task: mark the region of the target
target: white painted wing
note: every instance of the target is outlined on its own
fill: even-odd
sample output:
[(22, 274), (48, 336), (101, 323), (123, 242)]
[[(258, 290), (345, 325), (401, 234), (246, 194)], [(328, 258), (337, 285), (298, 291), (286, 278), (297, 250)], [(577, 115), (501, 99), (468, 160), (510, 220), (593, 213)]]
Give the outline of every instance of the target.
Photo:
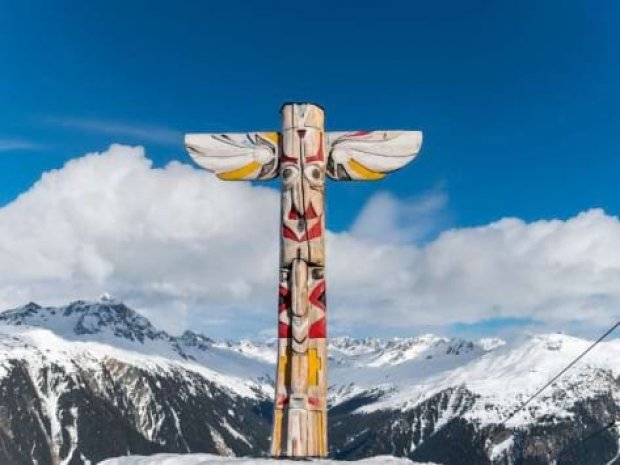
[(386, 174), (402, 167), (414, 159), (422, 146), (422, 131), (375, 131), (359, 132), (328, 132), (329, 155), (327, 165), (327, 175), (331, 178), (337, 180), (375, 180), (382, 179)]
[(257, 132), (255, 133), (204, 134), (186, 134), (185, 139), (185, 145), (190, 155), (195, 162), (208, 170), (213, 172), (220, 178), (226, 180), (265, 180), (275, 178), (278, 174), (278, 160), (279, 134), (275, 132)]

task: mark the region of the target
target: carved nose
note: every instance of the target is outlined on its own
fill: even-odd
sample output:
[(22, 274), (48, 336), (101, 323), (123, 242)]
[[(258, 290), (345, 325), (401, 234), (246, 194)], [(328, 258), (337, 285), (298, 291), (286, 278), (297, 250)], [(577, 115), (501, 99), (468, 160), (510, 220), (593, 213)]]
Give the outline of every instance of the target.
[(293, 187), (292, 193), (293, 207), (298, 213), (299, 217), (304, 217), (309, 205), (310, 199), (310, 195), (306, 192), (304, 196), (304, 185), (303, 181)]
[(294, 259), (292, 266), (290, 289), (291, 289), (291, 309), (294, 316), (304, 316), (307, 314), (308, 300), (308, 291), (307, 287), (308, 279), (308, 267), (305, 261), (298, 259)]

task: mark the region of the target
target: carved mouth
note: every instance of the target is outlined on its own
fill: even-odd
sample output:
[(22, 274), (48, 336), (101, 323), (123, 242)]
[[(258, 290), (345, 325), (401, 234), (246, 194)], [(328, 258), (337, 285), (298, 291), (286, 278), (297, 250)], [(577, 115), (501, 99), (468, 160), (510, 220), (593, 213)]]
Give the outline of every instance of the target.
[(295, 205), (292, 206), (287, 217), (290, 220), (310, 220), (319, 218), (319, 214), (316, 211), (312, 203), (311, 202), (305, 212), (300, 212)]
[(303, 242), (312, 240), (317, 238), (322, 235), (322, 222), (323, 221), (319, 220), (311, 227), (306, 232), (306, 228), (302, 228), (303, 235), (299, 235), (286, 225), (282, 224), (282, 236), (286, 239), (292, 240), (296, 242)]

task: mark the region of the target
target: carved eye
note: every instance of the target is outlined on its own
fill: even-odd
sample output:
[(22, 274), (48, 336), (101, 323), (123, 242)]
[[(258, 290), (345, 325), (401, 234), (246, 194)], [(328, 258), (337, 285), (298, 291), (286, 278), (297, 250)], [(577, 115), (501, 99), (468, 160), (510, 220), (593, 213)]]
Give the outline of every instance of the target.
[(324, 269), (322, 268), (317, 267), (312, 269), (312, 278), (316, 280), (323, 279), (324, 275)]
[(297, 179), (299, 175), (299, 171), (297, 167), (295, 166), (286, 166), (282, 171), (282, 178), (285, 185), (291, 185)]
[(310, 165), (305, 168), (305, 176), (311, 185), (321, 185), (324, 181), (324, 171), (317, 165)]

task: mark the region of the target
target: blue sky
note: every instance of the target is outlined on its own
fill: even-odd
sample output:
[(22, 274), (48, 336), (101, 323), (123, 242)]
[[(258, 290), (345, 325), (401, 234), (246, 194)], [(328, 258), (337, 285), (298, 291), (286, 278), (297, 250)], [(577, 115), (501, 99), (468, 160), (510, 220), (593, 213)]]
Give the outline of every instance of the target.
[(187, 161), (180, 137), (185, 131), (242, 130), (278, 128), (278, 107), (285, 100), (311, 100), (327, 108), (330, 129), (417, 128), (425, 131), (426, 140), (419, 161), (382, 184), (334, 185), (330, 186), (330, 224), (335, 230), (347, 227), (370, 194), (380, 188), (409, 198), (439, 185), (448, 192), (454, 225), (475, 225), (511, 215), (526, 219), (567, 217), (594, 205), (616, 215), (619, 211), (617, 137), (620, 127), (620, 32), (620, 6), (617, 2), (561, 1), (382, 2), (373, 5), (354, 2), (262, 2), (141, 2), (47, 2), (25, 1), (3, 6), (0, 16), (0, 63), (0, 141), (0, 202), (6, 203), (30, 186), (44, 170), (61, 166), (66, 159), (119, 142), (146, 145), (150, 157), (160, 164), (172, 159)]
[[(611, 1), (460, 1), (310, 2), (104, 1), (13, 2), (0, 8), (0, 206), (9, 204), (49, 170), (85, 153), (104, 150), (113, 142), (144, 146), (157, 167), (174, 160), (191, 163), (182, 146), (182, 133), (279, 129), (279, 105), (289, 100), (318, 102), (326, 109), (328, 130), (422, 129), (426, 137), (419, 160), (381, 183), (332, 183), (329, 187), (328, 224), (333, 231), (349, 230), (375, 192), (385, 191), (404, 202), (438, 192), (446, 199), (440, 228), (477, 226), (513, 216), (528, 222), (540, 219), (567, 219), (591, 208), (601, 208), (612, 217), (620, 214), (618, 138), (620, 131), (620, 3)], [(500, 321), (525, 321), (518, 315), (502, 315)]]

